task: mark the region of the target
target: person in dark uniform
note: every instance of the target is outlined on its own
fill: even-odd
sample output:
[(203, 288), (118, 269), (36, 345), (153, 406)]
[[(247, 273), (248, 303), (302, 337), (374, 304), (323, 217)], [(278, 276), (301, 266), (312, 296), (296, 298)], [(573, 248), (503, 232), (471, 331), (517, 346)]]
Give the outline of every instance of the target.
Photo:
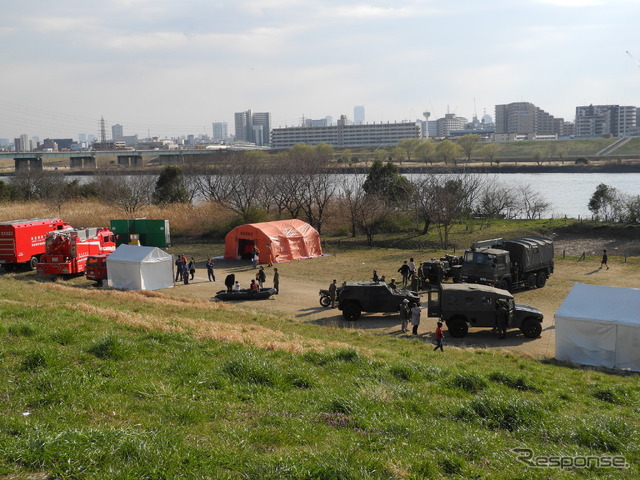
[(235, 283), (235, 274), (230, 274), (226, 276), (225, 281), (225, 285), (227, 288), (227, 292), (232, 292), (233, 287)]
[(496, 325), (498, 334), (500, 339), (506, 338), (506, 333), (508, 328), (509, 318), (509, 307), (507, 302), (503, 300), (496, 300)]
[(337, 292), (337, 281), (335, 278), (330, 285), (328, 289), (329, 290), (329, 294), (331, 301), (331, 308), (335, 308), (335, 304)]
[(610, 269), (609, 268), (607, 264), (608, 258), (607, 251), (608, 250), (604, 249), (600, 267), (601, 270), (605, 265), (606, 269)]

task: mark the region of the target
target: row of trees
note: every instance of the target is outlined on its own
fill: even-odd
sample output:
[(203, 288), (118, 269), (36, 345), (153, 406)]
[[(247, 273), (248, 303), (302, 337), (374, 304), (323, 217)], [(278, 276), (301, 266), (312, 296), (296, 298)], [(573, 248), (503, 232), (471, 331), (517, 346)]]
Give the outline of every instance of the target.
[[(448, 247), (450, 232), (454, 225), (478, 217), (484, 223), (496, 218), (540, 218), (549, 208), (548, 202), (528, 186), (501, 181), (498, 176), (478, 174), (439, 174), (401, 175), (397, 164), (375, 160), (365, 174), (347, 173), (332, 163), (333, 153), (330, 147), (299, 145), (273, 159), (258, 152), (243, 153), (237, 152), (222, 156), (216, 164), (165, 167), (159, 175), (120, 175), (106, 172), (97, 174), (91, 182), (82, 184), (59, 173), (31, 172), (17, 174), (6, 183), (0, 181), (0, 198), (7, 200), (45, 200), (61, 210), (65, 202), (73, 198), (94, 198), (120, 209), (129, 216), (135, 216), (148, 205), (185, 204), (206, 201), (214, 202), (235, 213), (239, 222), (246, 223), (278, 218), (302, 218), (323, 233), (329, 215), (339, 215), (341, 224), (346, 226), (352, 237), (364, 233), (370, 245), (376, 233), (398, 229), (399, 219), (411, 221), (424, 235), (433, 227), (438, 231), (442, 248)], [(621, 195), (612, 187), (600, 185), (588, 206), (602, 220), (640, 222), (640, 199)]]
[(339, 215), (353, 236), (364, 234), (371, 245), (376, 233), (397, 227), (399, 218), (412, 220), (424, 234), (433, 227), (438, 230), (443, 248), (447, 246), (450, 229), (457, 223), (477, 215), (487, 222), (494, 218), (539, 217), (549, 206), (537, 193), (525, 187), (507, 184), (490, 175), (452, 174), (402, 176), (396, 164), (379, 160), (373, 162), (366, 174), (346, 174), (332, 163), (333, 151), (325, 146), (297, 145), (274, 160), (263, 156), (260, 152), (232, 153), (223, 157), (216, 164), (167, 167), (158, 175), (120, 175), (106, 172), (97, 174), (91, 182), (82, 184), (59, 173), (32, 172), (20, 173), (0, 185), (0, 196), (5, 199), (20, 200), (44, 199), (61, 210), (65, 202), (73, 198), (95, 198), (114, 206), (133, 217), (150, 204), (190, 204), (201, 201), (214, 202), (237, 214), (238, 221), (245, 223), (277, 218), (302, 218), (322, 233), (329, 215)]
[(640, 196), (634, 196), (622, 193), (614, 187), (604, 184), (599, 184), (589, 201), (588, 208), (597, 218), (607, 222), (640, 223)]

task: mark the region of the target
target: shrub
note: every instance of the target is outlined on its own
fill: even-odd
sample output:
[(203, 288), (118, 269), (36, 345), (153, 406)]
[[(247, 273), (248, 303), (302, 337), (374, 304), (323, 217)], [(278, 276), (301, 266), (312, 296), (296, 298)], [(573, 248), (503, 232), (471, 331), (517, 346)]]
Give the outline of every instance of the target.
[(602, 401), (616, 405), (624, 405), (629, 403), (629, 397), (628, 392), (620, 388), (616, 387), (609, 387), (607, 388), (602, 388), (597, 390), (593, 393), (593, 397)]

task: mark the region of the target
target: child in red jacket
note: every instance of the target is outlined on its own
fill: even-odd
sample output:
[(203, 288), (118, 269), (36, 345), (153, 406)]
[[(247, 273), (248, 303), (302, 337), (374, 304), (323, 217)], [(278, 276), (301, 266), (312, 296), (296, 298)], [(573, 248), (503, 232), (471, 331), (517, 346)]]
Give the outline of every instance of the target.
[(434, 347), (434, 351), (438, 349), (439, 348), (443, 353), (443, 340), (444, 336), (442, 330), (442, 322), (437, 322), (437, 327), (435, 331), (435, 338), (437, 343), (435, 349)]

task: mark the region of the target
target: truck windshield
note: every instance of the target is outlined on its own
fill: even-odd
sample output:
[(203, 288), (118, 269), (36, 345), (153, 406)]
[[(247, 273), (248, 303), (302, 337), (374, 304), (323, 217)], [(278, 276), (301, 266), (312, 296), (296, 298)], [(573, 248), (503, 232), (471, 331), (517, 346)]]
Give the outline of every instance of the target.
[(493, 264), (497, 261), (495, 255), (489, 255), (484, 253), (469, 251), (464, 254), (464, 263), (471, 263), (489, 265)]

